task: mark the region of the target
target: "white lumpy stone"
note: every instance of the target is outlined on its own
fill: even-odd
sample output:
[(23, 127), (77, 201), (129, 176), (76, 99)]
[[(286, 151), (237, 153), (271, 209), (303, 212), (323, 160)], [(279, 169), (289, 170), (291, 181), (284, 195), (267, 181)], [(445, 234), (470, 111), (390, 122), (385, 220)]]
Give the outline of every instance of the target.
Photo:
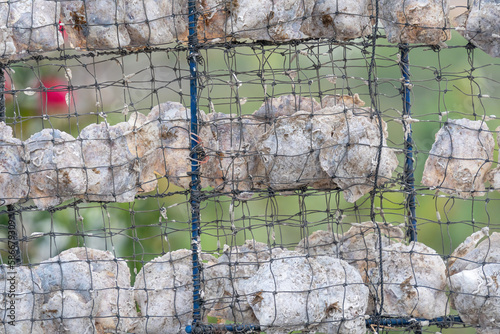
[[(487, 175), (486, 178), (487, 180), (490, 184), (495, 190), (500, 191), (500, 165), (497, 165), (497, 167), (490, 170)], [(497, 138), (497, 142), (499, 142), (500, 134), (500, 127), (498, 127), (494, 130), (498, 133)]]
[[(416, 317), (430, 319), (445, 315), (449, 312), (448, 299), (446, 295), (446, 268), (441, 256), (428, 246), (418, 242), (411, 242), (410, 244), (394, 243), (382, 249), (382, 260), (383, 276), (379, 271), (379, 267), (372, 268), (369, 272), (370, 283), (369, 287), (373, 295), (381, 296), (381, 288), (380, 284), (382, 280), (384, 285), (383, 292), (383, 302), (381, 315), (400, 317)], [(381, 307), (379, 298), (377, 309)]]
[(214, 267), (215, 273), (224, 278), (212, 281), (212, 291), (215, 291), (213, 286), (219, 286), (217, 295), (212, 292), (211, 299), (217, 302), (211, 312), (211, 315), (234, 322), (251, 324), (257, 321), (251, 306), (246, 297), (242, 286), (243, 282), (253, 276), (259, 269), (262, 266), (269, 263), (270, 259), (279, 255), (287, 251), (279, 248), (270, 248), (267, 244), (248, 239), (245, 244), (229, 248), (227, 245), (224, 252), (218, 259), (218, 268)]
[(453, 301), (454, 308), (458, 311), (462, 321), (467, 324), (479, 326), (478, 332), (483, 333), (498, 333), (500, 330), (500, 263), (482, 265), (474, 269), (464, 270), (451, 276), (450, 279), (452, 292), (451, 297)]
[(166, 0), (125, 0), (125, 6), (126, 10), (125, 21), (127, 30), (130, 35), (131, 45), (140, 45), (138, 46), (167, 44), (179, 40), (188, 31), (187, 22), (187, 3), (179, 0), (168, 1)]
[(347, 333), (361, 333), (365, 330), (364, 315), (367, 305), (368, 291), (356, 270), (343, 261), (335, 258), (319, 256), (314, 258), (306, 258), (302, 254), (291, 251), (285, 251), (268, 263), (264, 264), (253, 276), (241, 283), (247, 299), (253, 310), (261, 326), (269, 333), (286, 333), (296, 330), (308, 330)]
[[(185, 189), (190, 188), (191, 176), (187, 174), (191, 171), (191, 161), (190, 157), (191, 145), (191, 125), (190, 121), (191, 117), (190, 113), (182, 104), (175, 102), (166, 102), (152, 108), (147, 117), (148, 124), (156, 123), (159, 127), (161, 142), (161, 150), (155, 150), (154, 157), (151, 157), (149, 161), (157, 173), (167, 176), (169, 181), (175, 185)], [(206, 187), (208, 182), (215, 180), (220, 176), (220, 170), (214, 170), (210, 164), (201, 164), (201, 175), (202, 187)], [(214, 136), (208, 127), (201, 127), (198, 136), (193, 136), (200, 147), (209, 147), (213, 146)], [(207, 117), (201, 109), (198, 116), (200, 121), (206, 121)]]
[(0, 5), (0, 57), (7, 57), (12, 55), (16, 53), (16, 47), (13, 38), (13, 32), (12, 28), (8, 22), (9, 3), (3, 2)]
[(295, 251), (313, 256), (326, 255), (334, 257), (338, 257), (339, 253), (339, 244), (341, 236), (335, 233), (329, 231), (319, 230), (314, 232), (309, 236), (304, 238), (299, 242), (295, 248)]
[(321, 287), (322, 297), (326, 306), (326, 313), (325, 317), (315, 330), (317, 332), (327, 333), (358, 334), (366, 333), (365, 313), (369, 304), (369, 290), (365, 285), (358, 271), (352, 266), (341, 260), (327, 256), (317, 256), (315, 259), (321, 267), (325, 270), (326, 278), (321, 281)]
[(33, 135), (25, 141), (26, 158), (28, 162), (29, 180), (29, 192), (28, 196), (34, 200), (35, 204), (39, 209), (43, 209), (60, 204), (65, 200), (84, 193), (86, 189), (86, 178), (83, 168), (83, 162), (80, 142), (70, 135), (62, 131), (55, 129), (45, 129)]
[(456, 17), (454, 22), (458, 32), (473, 44), (493, 57), (500, 57), (500, 2), (493, 0), (474, 0), (468, 11)]
[(212, 187), (217, 190), (238, 193), (243, 192), (247, 192), (255, 188), (261, 187), (265, 174), (256, 150), (255, 143), (257, 139), (262, 135), (263, 129), (258, 121), (253, 118), (241, 117), (232, 114), (214, 113), (207, 114), (207, 123), (206, 128), (211, 130), (215, 140), (206, 145), (205, 151), (209, 158), (207, 165), (213, 171), (219, 171), (216, 179), (208, 180)]
[(131, 41), (125, 25), (125, 0), (82, 0), (80, 1), (65, 1), (61, 2), (61, 20), (65, 28), (68, 35), (68, 40), (71, 47), (78, 47), (92, 49), (108, 49), (128, 46)]
[(305, 13), (305, 3), (312, 1), (310, 0), (301, 1), (287, 0), (277, 0), (273, 1), (263, 0), (240, 0), (231, 2), (228, 8), (230, 15), (228, 18), (226, 31), (231, 33), (237, 38), (257, 40), (278, 41), (286, 41), (294, 39), (301, 39), (307, 37), (300, 30), (302, 19)]
[(379, 3), (380, 17), (380, 21), (384, 27), (386, 32), (389, 43), (419, 43), (436, 45), (451, 38), (449, 16), (449, 0), (383, 0)]
[[(1, 319), (4, 323), (0, 324), (0, 333), (10, 334), (41, 333), (40, 321), (35, 321), (40, 319), (40, 306), (43, 301), (40, 278), (36, 274), (33, 269), (25, 266), (17, 266), (13, 268), (3, 264), (0, 268), (0, 305), (2, 305), (0, 312)], [(9, 324), (11, 321), (16, 325)]]
[(0, 122), (0, 206), (12, 204), (17, 202), (23, 198), (25, 198), (28, 192), (27, 174), (27, 170), (24, 157), (24, 148), (22, 145), (22, 141), (12, 136), (12, 128), (3, 122)]
[(64, 44), (64, 39), (59, 29), (60, 2), (43, 0), (21, 0), (19, 1), (11, 1), (9, 11), (8, 26), (12, 27), (13, 39), (17, 48), (17, 52), (26, 51), (48, 51), (55, 50)]
[(83, 198), (89, 201), (103, 201), (130, 202), (134, 200), (136, 192), (136, 184), (139, 177), (138, 162), (134, 160), (135, 156), (130, 151), (127, 145), (127, 141), (122, 126), (110, 126), (106, 123), (92, 124), (83, 129), (78, 138), (82, 144), (82, 150), (88, 187)]
[(306, 35), (313, 38), (332, 38), (343, 41), (366, 36), (372, 33), (372, 20), (369, 16), (372, 14), (370, 9), (371, 1), (367, 0), (354, 1), (346, 0), (319, 0), (317, 1), (305, 1), (308, 6), (305, 13), (306, 20), (302, 24), (301, 31)]
[(137, 275), (134, 287), (136, 301), (141, 312), (141, 322), (137, 325), (136, 333), (185, 333), (184, 329), (187, 325), (191, 325), (193, 308), (192, 251), (185, 249), (170, 252), (160, 257), (154, 259), (145, 265)]
[(268, 178), (269, 186), (277, 190), (293, 189), (308, 186), (319, 188), (326, 187), (335, 188), (330, 178), (319, 163), (320, 150), (323, 148), (326, 137), (336, 116), (323, 116), (304, 111), (299, 111), (290, 116), (281, 116), (277, 118), (256, 144)]
[(368, 110), (360, 108), (348, 109), (344, 112), (338, 112), (343, 108), (340, 106), (321, 109), (321, 113), (335, 115), (335, 121), (331, 125), (332, 129), (329, 134), (324, 134), (325, 138), (319, 157), (319, 161), (322, 168), (343, 191), (345, 200), (352, 203), (370, 191), (376, 186), (380, 186), (392, 179), (392, 174), (398, 165), (398, 161), (395, 152), (387, 146), (387, 125), (383, 120), (379, 120), (375, 117), (370, 117)]
[(95, 330), (96, 326), (95, 319), (98, 309), (99, 300), (96, 297), (91, 283), (92, 279), (90, 269), (90, 264), (84, 261), (80, 261), (76, 255), (71, 252), (63, 252), (60, 255), (43, 262), (36, 268), (36, 272), (41, 279), (44, 300), (41, 309), (41, 315), (42, 325), (48, 333), (50, 331), (58, 332), (64, 329), (70, 332), (77, 332), (78, 330), (85, 329)]
[(124, 260), (117, 259), (113, 254), (107, 251), (79, 247), (66, 250), (55, 257), (43, 262), (35, 270), (42, 280), (42, 287), (45, 293), (45, 301), (42, 308), (43, 324), (48, 328), (71, 328), (70, 332), (77, 331), (82, 328), (92, 330), (98, 329), (105, 332), (125, 332), (132, 331), (138, 318), (133, 297), (133, 291), (130, 284), (130, 272)]
[(495, 144), (493, 137), (484, 121), (471, 121), (467, 119), (460, 119), (456, 120), (450, 120), (436, 133), (435, 140), (425, 164), (422, 180), (422, 185), (432, 187), (449, 194), (456, 195), (462, 198), (484, 195), (485, 191), (484, 183), (489, 169), (492, 164), (493, 152)]

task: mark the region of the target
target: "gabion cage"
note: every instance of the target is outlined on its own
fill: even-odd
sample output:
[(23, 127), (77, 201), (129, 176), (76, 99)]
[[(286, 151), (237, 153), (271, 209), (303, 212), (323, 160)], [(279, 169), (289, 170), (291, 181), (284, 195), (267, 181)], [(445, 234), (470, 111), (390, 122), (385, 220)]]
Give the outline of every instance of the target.
[(498, 0), (306, 0), (296, 1), (280, 0), (0, 0), (0, 315), (0, 333), (352, 333), (400, 331), (500, 333), (500, 225), (498, 149), (500, 84), (500, 7)]

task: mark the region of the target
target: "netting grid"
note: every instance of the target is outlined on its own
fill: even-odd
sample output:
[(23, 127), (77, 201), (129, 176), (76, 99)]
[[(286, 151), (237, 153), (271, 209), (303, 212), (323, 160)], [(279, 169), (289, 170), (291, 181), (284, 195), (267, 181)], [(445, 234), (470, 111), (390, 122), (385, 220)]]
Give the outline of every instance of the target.
[(499, 133), (500, 67), (500, 3), (496, 0), (198, 0), (0, 0), (0, 333), (336, 333), (425, 332), (500, 333), (500, 201)]

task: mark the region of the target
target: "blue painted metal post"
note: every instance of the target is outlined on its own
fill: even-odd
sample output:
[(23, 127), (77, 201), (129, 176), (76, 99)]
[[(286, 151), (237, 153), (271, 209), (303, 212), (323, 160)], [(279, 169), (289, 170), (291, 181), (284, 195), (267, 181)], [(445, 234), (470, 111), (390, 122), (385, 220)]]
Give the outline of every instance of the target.
[(411, 241), (417, 241), (417, 227), (415, 203), (414, 170), (413, 146), (412, 135), (412, 126), (409, 120), (411, 116), (411, 87), (410, 80), (409, 57), (409, 48), (407, 44), (400, 45), (400, 54), (401, 58), (400, 65), (403, 78), (403, 85), (402, 89), (403, 95), (403, 125), (405, 133), (405, 144), (404, 142), (405, 154), (404, 179), (406, 195), (406, 204), (408, 212), (408, 217), (409, 221), (408, 232)]
[(200, 292), (201, 288), (199, 252), (200, 224), (200, 192), (199, 169), (198, 154), (196, 150), (199, 144), (198, 135), (198, 127), (197, 112), (198, 108), (197, 93), (197, 67), (196, 60), (198, 43), (197, 38), (197, 33), (196, 0), (188, 0), (189, 16), (189, 50), (190, 86), (191, 124), (191, 173), (191, 187), (190, 191), (191, 217), (191, 238), (192, 260), (193, 296), (193, 327), (197, 322), (201, 321), (201, 296)]

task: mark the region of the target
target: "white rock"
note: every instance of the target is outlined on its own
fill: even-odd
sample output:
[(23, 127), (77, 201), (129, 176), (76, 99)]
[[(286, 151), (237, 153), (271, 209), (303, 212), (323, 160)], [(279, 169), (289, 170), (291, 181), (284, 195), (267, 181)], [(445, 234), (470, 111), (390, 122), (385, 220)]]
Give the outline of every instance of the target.
[(85, 174), (83, 170), (83, 162), (80, 142), (70, 135), (62, 131), (55, 129), (45, 129), (33, 135), (24, 142), (29, 175), (29, 192), (28, 196), (34, 200), (35, 204), (39, 209), (43, 209), (60, 204), (65, 200), (83, 194), (87, 187)]
[(3, 122), (0, 122), (0, 206), (16, 203), (23, 198), (25, 198), (28, 192), (27, 173), (27, 169), (24, 158), (24, 148), (21, 140), (17, 139), (12, 136), (12, 128)]
[(10, 6), (8, 13), (8, 27), (12, 27), (13, 38), (18, 52), (25, 51), (48, 51), (55, 50), (64, 44), (64, 40), (59, 28), (60, 2), (43, 0), (21, 0), (9, 2)]
[(262, 134), (263, 130), (260, 123), (252, 117), (238, 117), (235, 115), (229, 115), (221, 113), (209, 113), (207, 116), (207, 123), (206, 127), (210, 129), (215, 140), (206, 145), (206, 153), (211, 155), (205, 169), (212, 169), (211, 174), (221, 173), (216, 180), (209, 180), (213, 188), (220, 191), (239, 194), (242, 192), (247, 192), (253, 189), (262, 187), (265, 180), (265, 172), (255, 146), (255, 142)]
[(0, 5), (0, 57), (8, 57), (16, 53), (16, 47), (13, 38), (13, 33), (12, 28), (8, 22), (9, 4), (3, 1)]
[[(97, 328), (107, 333), (124, 332), (133, 331), (138, 318), (133, 297), (133, 291), (130, 284), (130, 272), (124, 260), (117, 259), (108, 251), (103, 251), (87, 248), (73, 248), (61, 253), (57, 256), (41, 263), (35, 270), (42, 280), (42, 287), (45, 293), (45, 302), (43, 306), (44, 326), (59, 328), (73, 328), (73, 332), (84, 328)], [(64, 319), (60, 321), (61, 313)], [(65, 308), (68, 302), (68, 309)]]
[(496, 247), (500, 242), (500, 234), (496, 232), (492, 233), (489, 237), (489, 228), (486, 227), (468, 237), (454, 250), (449, 259), (447, 264), (448, 268), (448, 274), (453, 275), (464, 270), (474, 269), (480, 267), (484, 262), (489, 263), (500, 263), (500, 247)]
[(304, 238), (299, 242), (295, 248), (295, 251), (313, 256), (324, 255), (335, 257), (339, 257), (339, 250), (338, 248), (341, 236), (335, 233), (323, 230), (319, 230), (314, 232), (309, 236)]
[(493, 0), (476, 0), (473, 1), (469, 10), (455, 18), (455, 26), (457, 27), (457, 31), (474, 45), (493, 57), (500, 57), (500, 40), (499, 36), (500, 32), (500, 2)]
[(337, 116), (333, 115), (326, 116), (304, 111), (299, 111), (290, 116), (281, 116), (276, 119), (260, 139), (256, 146), (268, 177), (269, 186), (276, 190), (294, 189), (309, 186), (316, 188), (336, 188), (330, 178), (319, 163), (320, 150), (324, 147), (325, 140)]
[(386, 316), (403, 317), (416, 317), (430, 319), (446, 315), (449, 311), (448, 300), (446, 293), (446, 267), (441, 257), (433, 249), (419, 242), (412, 242), (408, 245), (396, 242), (382, 249), (382, 263), (383, 275), (381, 276), (378, 267), (374, 267), (368, 271), (369, 286), (371, 294), (375, 296), (381, 296), (381, 283), (383, 279), (383, 305), (380, 305), (380, 297), (377, 302), (376, 308), (381, 310), (381, 314)]
[(229, 248), (218, 258), (216, 266), (212, 265), (212, 273), (208, 272), (208, 278), (211, 282), (209, 287), (210, 293), (210, 300), (215, 304), (212, 309), (210, 315), (238, 323), (252, 324), (257, 322), (253, 310), (249, 304), (242, 287), (242, 283), (254, 275), (262, 265), (269, 263), (270, 259), (284, 252), (284, 250), (279, 248), (270, 248), (267, 244), (251, 240), (247, 240), (244, 245)]
[(126, 15), (125, 20), (127, 30), (130, 35), (131, 45), (140, 45), (138, 46), (167, 44), (182, 39), (188, 30), (187, 21), (187, 3), (177, 0), (172, 1), (162, 0), (125, 0)]
[(75, 47), (91, 49), (108, 49), (128, 46), (130, 42), (130, 38), (125, 25), (125, 0), (80, 0), (76, 1), (65, 1), (61, 2), (61, 20), (65, 28), (68, 35), (68, 40), (71, 47)]
[(134, 287), (136, 301), (141, 312), (141, 321), (136, 329), (136, 333), (167, 333), (172, 334), (179, 333), (183, 333), (186, 326), (192, 324), (193, 296), (192, 265), (192, 254), (190, 250), (184, 249), (170, 252), (160, 257), (154, 259), (145, 265), (137, 275)]
[(451, 38), (449, 16), (449, 4), (448, 0), (383, 0), (379, 2), (380, 18), (380, 22), (384, 27), (389, 43), (417, 43), (437, 45)]
[(306, 20), (302, 24), (301, 30), (305, 35), (315, 38), (333, 38), (337, 40), (343, 41), (366, 36), (372, 33), (372, 20), (369, 16), (372, 14), (370, 9), (371, 1), (369, 0), (354, 1), (344, 0), (321, 0), (317, 1), (305, 1), (308, 6), (305, 13)]
[(159, 123), (157, 120), (148, 120), (146, 116), (137, 112), (132, 114), (128, 122), (119, 123), (125, 131), (126, 142), (130, 151), (138, 163), (138, 169), (140, 174), (137, 189), (138, 193), (146, 193), (154, 190), (158, 183), (157, 179), (164, 175), (156, 170), (164, 171), (158, 165), (165, 160), (161, 147), (161, 143)]
[[(147, 122), (157, 122), (159, 125), (162, 149), (155, 154), (156, 158), (151, 160), (151, 165), (155, 167), (156, 172), (160, 174), (168, 177), (169, 182), (182, 188), (188, 189), (192, 178), (187, 174), (191, 172), (191, 162), (190, 157), (191, 139), (190, 135), (191, 131), (190, 119), (191, 119), (190, 111), (179, 103), (175, 102), (166, 102), (154, 107), (147, 117)], [(202, 187), (207, 186), (209, 182), (215, 182), (220, 176), (220, 170), (215, 171), (211, 168), (207, 168), (200, 161)], [(202, 126), (196, 139), (200, 148), (213, 146), (212, 142), (214, 139), (210, 129)], [(200, 121), (207, 120), (204, 112), (200, 110), (199, 115)]]
[[(321, 113), (335, 117), (334, 121), (330, 122), (332, 130), (323, 134), (325, 138), (319, 157), (319, 161), (322, 168), (343, 191), (345, 200), (352, 203), (373, 189), (376, 185), (380, 186), (392, 179), (392, 173), (398, 165), (398, 161), (393, 150), (387, 147), (387, 125), (382, 119), (380, 124), (376, 117), (370, 117), (369, 110), (358, 108), (344, 110), (342, 105), (339, 106), (321, 109)], [(377, 181), (375, 186), (375, 176)], [(378, 174), (376, 175), (378, 165)]]
[(464, 270), (455, 274), (450, 277), (451, 287), (452, 292), (451, 296), (454, 307), (458, 312), (463, 322), (470, 325), (480, 326), (477, 333), (498, 333), (500, 330), (500, 288), (499, 284), (500, 278), (500, 264), (498, 263), (482, 265), (470, 270)]
[(443, 192), (465, 198), (472, 196), (478, 196), (486, 194), (484, 184), (488, 170), (492, 164), (493, 150), (495, 145), (493, 137), (484, 121), (471, 121), (467, 119), (460, 119), (456, 120), (450, 120), (436, 133), (435, 140), (425, 164), (422, 180), (422, 185), (436, 188)]
[[(12, 334), (41, 333), (40, 321), (31, 321), (40, 319), (40, 306), (43, 301), (43, 297), (40, 278), (36, 274), (33, 269), (25, 266), (20, 266), (10, 267), (6, 265), (0, 265), (0, 305), (2, 305), (0, 312), (1, 320), (6, 323), (0, 325), (0, 333)], [(8, 323), (12, 321), (14, 325)]]
[(290, 116), (299, 111), (313, 112), (321, 109), (321, 107), (315, 99), (296, 95), (289, 94), (271, 98), (267, 98), (258, 110), (253, 113), (254, 116), (271, 122), (276, 118), (282, 116)]
[(300, 1), (286, 0), (276, 0), (272, 1), (264, 0), (239, 0), (231, 2), (227, 7), (229, 14), (226, 31), (231, 33), (237, 38), (257, 40), (280, 41), (286, 41), (294, 39), (301, 39), (307, 37), (300, 30), (302, 22), (302, 18), (305, 14), (305, 7), (304, 3), (310, 2), (311, 0)]
[(121, 126), (110, 126), (106, 123), (92, 124), (84, 128), (80, 133), (78, 138), (81, 142), (84, 163), (88, 187), (83, 198), (90, 201), (133, 202), (137, 191), (136, 186), (139, 176), (139, 167), (134, 155), (129, 149), (127, 145), (126, 133)]
[(259, 323), (267, 333), (287, 333), (291, 331), (298, 330), (350, 333), (361, 333), (365, 332), (364, 315), (367, 305), (368, 291), (356, 270), (343, 261), (335, 258), (320, 256), (312, 258), (306, 258), (300, 253), (289, 251), (285, 251), (270, 262), (263, 264), (253, 276), (240, 283)]
[(326, 305), (326, 315), (321, 324), (316, 327), (314, 331), (325, 333), (362, 334), (366, 333), (365, 313), (369, 304), (369, 290), (365, 285), (358, 271), (344, 261), (328, 256), (317, 256), (315, 259), (321, 267), (325, 270), (326, 278), (321, 284), (320, 290), (323, 295), (324, 305)]

